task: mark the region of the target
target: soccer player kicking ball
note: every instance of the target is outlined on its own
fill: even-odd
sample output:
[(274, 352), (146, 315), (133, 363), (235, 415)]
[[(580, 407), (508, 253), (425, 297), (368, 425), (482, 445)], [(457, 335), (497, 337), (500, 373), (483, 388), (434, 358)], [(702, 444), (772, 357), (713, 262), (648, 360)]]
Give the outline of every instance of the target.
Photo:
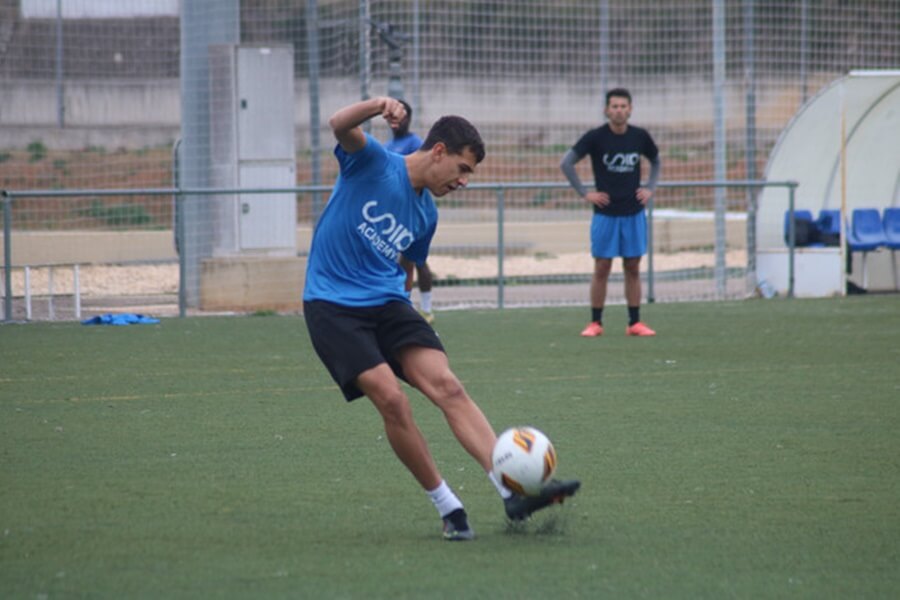
[(524, 520), (534, 512), (574, 494), (581, 484), (577, 481), (552, 481), (538, 497), (515, 496), (491, 475), (491, 454), (497, 436), (486, 418), (451, 370), (442, 344), (433, 329), (413, 307), (404, 286), (413, 264), (425, 262), (437, 222), (437, 210), (431, 195), (440, 197), (466, 185), (486, 151), (476, 127), (460, 116), (446, 116), (436, 121), (419, 150), (405, 157), (389, 152), (359, 126), (379, 114), (390, 124), (401, 121), (406, 113), (401, 102), (384, 96), (354, 103), (336, 112), (328, 121), (338, 142), (335, 152), (341, 174), (316, 227), (309, 255), (304, 294), (304, 314), (313, 347), (349, 402), (365, 394), (380, 413), (388, 440), (394, 452), (430, 497), (443, 521), (444, 539), (467, 540), (475, 538), (462, 503), (439, 473), (425, 439), (414, 420), (410, 403), (397, 377), (415, 387), (443, 412), (450, 428), (465, 450), (481, 465), (504, 500), (506, 514), (512, 520)]

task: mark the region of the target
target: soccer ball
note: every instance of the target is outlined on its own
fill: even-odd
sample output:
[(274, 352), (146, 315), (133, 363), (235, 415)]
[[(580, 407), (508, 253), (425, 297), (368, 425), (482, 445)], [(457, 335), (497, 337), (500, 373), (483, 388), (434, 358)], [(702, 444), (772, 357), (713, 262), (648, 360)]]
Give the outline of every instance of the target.
[(492, 469), (495, 476), (505, 487), (518, 494), (528, 496), (536, 496), (553, 475), (557, 464), (557, 455), (552, 443), (544, 433), (530, 426), (521, 426), (508, 429), (498, 437), (492, 453)]

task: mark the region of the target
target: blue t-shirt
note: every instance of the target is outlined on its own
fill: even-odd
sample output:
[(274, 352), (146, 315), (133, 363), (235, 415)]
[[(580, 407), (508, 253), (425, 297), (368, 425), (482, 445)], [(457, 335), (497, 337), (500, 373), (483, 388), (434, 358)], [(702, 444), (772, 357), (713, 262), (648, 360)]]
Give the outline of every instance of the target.
[(418, 150), (423, 143), (422, 139), (414, 133), (408, 133), (404, 136), (399, 138), (393, 138), (384, 144), (385, 148), (390, 151), (403, 155), (408, 155)]
[(417, 195), (409, 179), (403, 157), (388, 151), (374, 138), (366, 133), (366, 146), (350, 155), (338, 145), (334, 151), (341, 170), (336, 185), (315, 229), (308, 260), (303, 301), (322, 300), (348, 306), (378, 306), (394, 300), (409, 302), (405, 287), (406, 273), (398, 263), (399, 254), (418, 264), (424, 263), (437, 225), (438, 213), (428, 189)]

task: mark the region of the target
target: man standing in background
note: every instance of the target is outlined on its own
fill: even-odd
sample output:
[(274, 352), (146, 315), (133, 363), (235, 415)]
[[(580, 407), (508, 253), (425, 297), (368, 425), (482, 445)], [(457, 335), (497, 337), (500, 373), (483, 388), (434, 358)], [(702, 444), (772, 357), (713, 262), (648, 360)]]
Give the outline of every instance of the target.
[[(660, 168), (657, 145), (646, 130), (628, 124), (632, 109), (631, 95), (625, 88), (617, 88), (607, 92), (605, 114), (609, 123), (586, 132), (561, 160), (561, 169), (576, 192), (594, 206), (591, 226), (591, 249), (595, 264), (590, 290), (591, 320), (581, 333), (585, 338), (603, 335), (602, 317), (613, 258), (621, 255), (623, 262), (625, 293), (629, 316), (626, 336), (655, 336), (655, 332), (640, 320), (641, 283), (640, 278), (640, 262), (647, 249), (647, 227), (645, 207), (653, 195)], [(587, 155), (591, 156), (596, 191), (585, 190), (576, 172), (575, 164)], [(641, 155), (650, 160), (651, 168), (647, 187), (641, 187)]]
[[(412, 108), (405, 100), (399, 100), (406, 110), (406, 115), (401, 121), (391, 124), (393, 135), (391, 140), (384, 145), (386, 149), (401, 155), (408, 155), (418, 150), (423, 142), (419, 136), (409, 130), (412, 116)], [(432, 297), (433, 277), (429, 266), (427, 262), (415, 266), (420, 297), (420, 311), (422, 315), (429, 324), (434, 323), (434, 316), (432, 310)]]

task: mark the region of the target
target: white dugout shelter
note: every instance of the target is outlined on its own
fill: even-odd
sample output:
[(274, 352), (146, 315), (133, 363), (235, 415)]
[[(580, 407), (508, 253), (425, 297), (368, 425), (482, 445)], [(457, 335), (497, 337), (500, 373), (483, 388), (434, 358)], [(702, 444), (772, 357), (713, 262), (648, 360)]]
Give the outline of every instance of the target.
[[(900, 70), (884, 71), (854, 71), (830, 84), (804, 105), (788, 124), (771, 152), (765, 174), (767, 180), (793, 180), (798, 182), (795, 199), (795, 210), (808, 209), (816, 218), (821, 210), (841, 210), (844, 224), (849, 221), (853, 208), (875, 208), (881, 213), (885, 207), (900, 206)], [(787, 288), (787, 250), (784, 237), (784, 216), (788, 206), (786, 194), (780, 189), (764, 188), (759, 197), (757, 220), (758, 280), (767, 282), (782, 294)], [(798, 248), (795, 254), (795, 293), (799, 296), (822, 296), (846, 293), (843, 237), (839, 248)], [(869, 288), (874, 289), (893, 289), (893, 278), (890, 251), (883, 250), (870, 255)], [(861, 268), (854, 263), (852, 278), (856, 280)]]

